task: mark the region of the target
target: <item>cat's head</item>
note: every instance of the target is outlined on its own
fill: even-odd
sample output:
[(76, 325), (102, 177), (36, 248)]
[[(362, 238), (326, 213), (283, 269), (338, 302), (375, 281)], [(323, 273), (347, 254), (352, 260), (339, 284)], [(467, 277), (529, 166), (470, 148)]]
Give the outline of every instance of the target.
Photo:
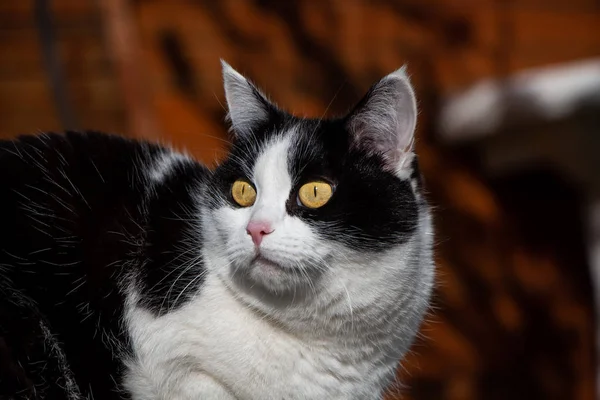
[(346, 117), (335, 119), (306, 119), (293, 116), (279, 109), (243, 76), (224, 63), (223, 70), (233, 143), (230, 155), (217, 169), (208, 196), (212, 199), (205, 211), (205, 238), (211, 259), (220, 260), (217, 273), (223, 278), (255, 292), (294, 297), (313, 296), (321, 290), (335, 296), (342, 290), (348, 294), (365, 292), (360, 297), (369, 297), (370, 286), (379, 286), (379, 290), (398, 289), (419, 272), (424, 235), (428, 235), (428, 218), (426, 205), (420, 192), (420, 176), (413, 147), (417, 111), (414, 93), (404, 69), (397, 70), (376, 83), (357, 106)]

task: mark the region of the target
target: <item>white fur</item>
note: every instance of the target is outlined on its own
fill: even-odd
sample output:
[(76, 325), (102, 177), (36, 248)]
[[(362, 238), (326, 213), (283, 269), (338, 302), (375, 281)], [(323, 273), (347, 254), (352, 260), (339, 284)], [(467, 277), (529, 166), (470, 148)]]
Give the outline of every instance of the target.
[(64, 380), (63, 384), (65, 392), (66, 400), (80, 400), (83, 398), (74, 378), (66, 357), (57, 340), (44, 323), (40, 321), (39, 326), (44, 336), (44, 345), (57, 360), (59, 370)]
[[(251, 209), (251, 219), (256, 220), (263, 220), (270, 223), (276, 231), (286, 215), (285, 206), (286, 201), (292, 186), (292, 182), (291, 178), (287, 172), (287, 156), (290, 144), (290, 138), (288, 133), (285, 139), (276, 140), (270, 147), (268, 151), (262, 154), (257, 160), (254, 168), (253, 179), (255, 183), (258, 195), (256, 203)], [(264, 240), (268, 240), (272, 236), (267, 236)]]
[(172, 171), (176, 164), (185, 161), (189, 161), (189, 158), (187, 156), (177, 153), (168, 151), (162, 154), (160, 157), (156, 159), (155, 164), (152, 166), (148, 175), (152, 183), (158, 184), (161, 183), (168, 174)]

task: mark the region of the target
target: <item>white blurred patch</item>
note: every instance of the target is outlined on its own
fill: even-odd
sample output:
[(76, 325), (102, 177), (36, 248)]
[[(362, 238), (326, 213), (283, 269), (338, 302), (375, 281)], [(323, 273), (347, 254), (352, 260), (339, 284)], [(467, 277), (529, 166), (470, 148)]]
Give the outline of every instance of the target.
[(594, 104), (600, 107), (600, 58), (557, 66), (547, 67), (521, 72), (503, 81), (487, 79), (460, 93), (453, 95), (446, 99), (439, 117), (439, 131), (442, 138), (448, 141), (470, 139), (491, 135), (500, 129), (507, 122), (511, 123), (523, 119), (546, 120), (551, 121), (566, 117), (585, 104)]

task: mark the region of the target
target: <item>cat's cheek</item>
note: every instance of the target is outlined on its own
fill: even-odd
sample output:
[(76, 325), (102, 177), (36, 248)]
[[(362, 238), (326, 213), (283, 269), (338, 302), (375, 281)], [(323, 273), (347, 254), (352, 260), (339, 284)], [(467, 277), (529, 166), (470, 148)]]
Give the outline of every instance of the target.
[(213, 216), (212, 223), (215, 224), (214, 228), (218, 230), (222, 236), (224, 236), (227, 242), (234, 243), (238, 243), (245, 240), (251, 245), (251, 241), (246, 233), (246, 227), (251, 215), (251, 207), (247, 208), (236, 208), (224, 207), (213, 212)]
[(315, 230), (308, 224), (300, 218), (293, 216), (289, 216), (284, 220), (283, 229), (283, 233), (288, 240), (293, 242), (295, 246), (288, 248), (284, 248), (290, 253), (289, 256), (296, 259), (301, 263), (307, 259), (312, 260), (322, 259), (328, 252), (328, 246), (327, 242), (323, 241)]

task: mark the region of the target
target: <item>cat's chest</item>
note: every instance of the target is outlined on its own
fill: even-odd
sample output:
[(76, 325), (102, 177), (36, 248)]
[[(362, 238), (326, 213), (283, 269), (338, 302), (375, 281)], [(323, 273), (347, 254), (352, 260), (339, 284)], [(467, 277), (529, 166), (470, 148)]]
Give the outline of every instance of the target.
[(367, 362), (359, 363), (351, 362), (343, 355), (321, 347), (312, 347), (280, 331), (251, 313), (235, 300), (218, 292), (218, 288), (209, 288), (196, 300), (178, 311), (160, 318), (140, 314), (129, 319), (135, 349), (139, 360), (130, 367), (154, 372), (148, 378), (161, 392), (161, 381), (176, 379), (180, 382), (194, 382), (189, 377), (207, 375), (227, 388), (236, 398), (251, 399), (295, 399), (378, 398), (378, 387), (366, 377), (375, 372)]

